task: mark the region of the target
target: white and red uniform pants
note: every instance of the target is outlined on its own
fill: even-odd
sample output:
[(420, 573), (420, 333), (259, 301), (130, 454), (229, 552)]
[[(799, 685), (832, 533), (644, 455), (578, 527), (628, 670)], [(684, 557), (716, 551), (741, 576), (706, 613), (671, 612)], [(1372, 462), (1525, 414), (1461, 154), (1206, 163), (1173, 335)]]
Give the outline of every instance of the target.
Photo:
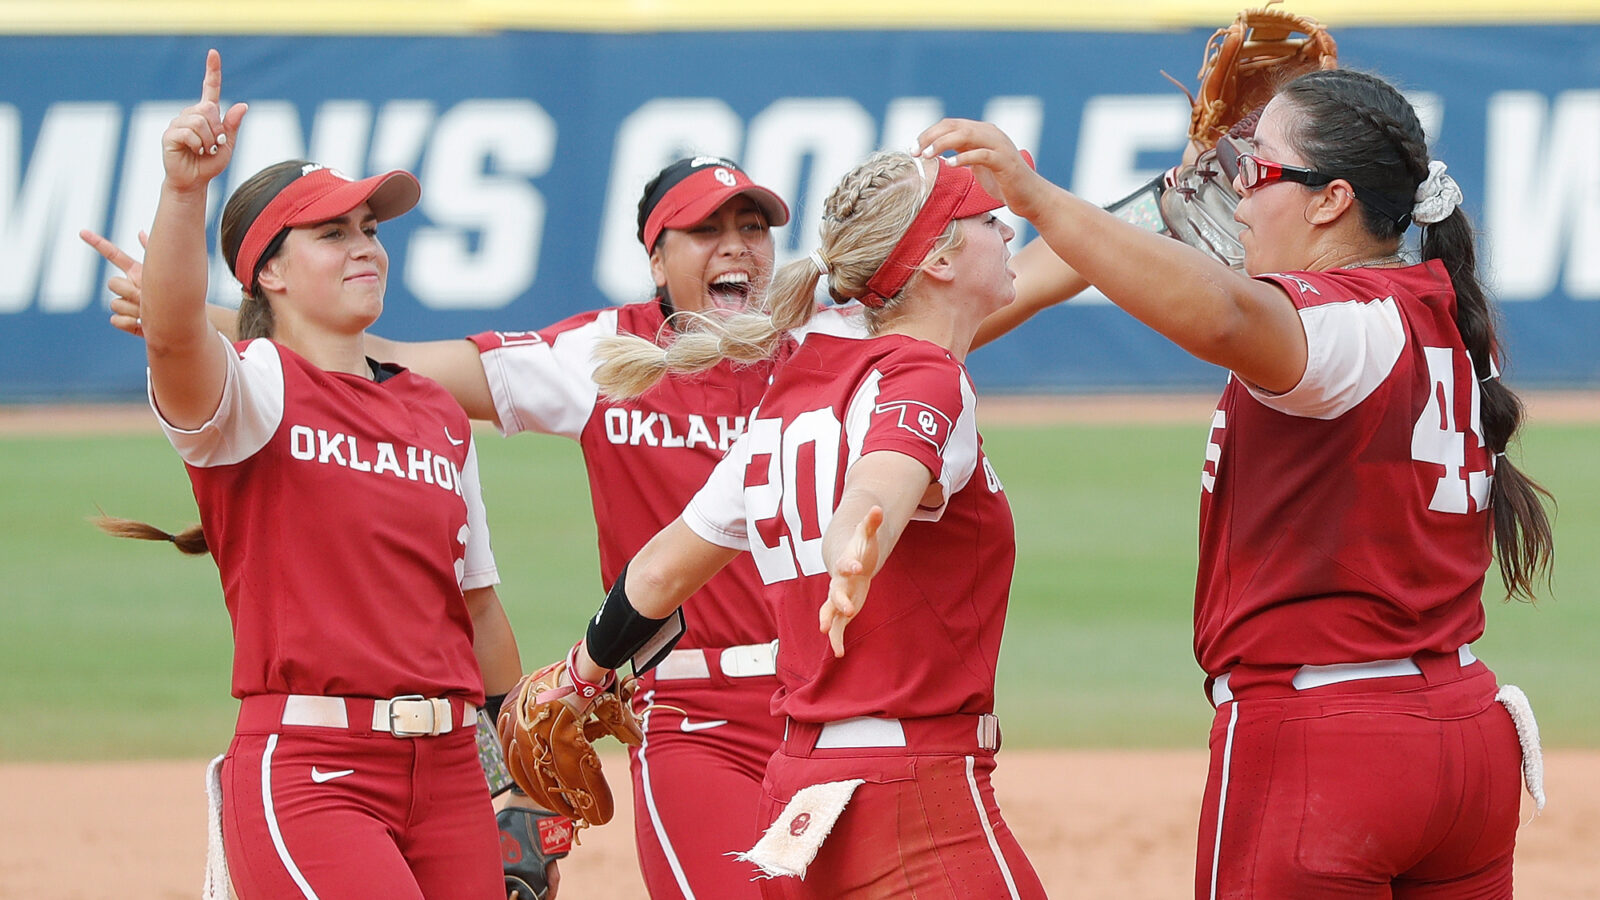
[(640, 870), (652, 899), (695, 898), (702, 900), (753, 900), (760, 895), (747, 866), (728, 855), (749, 849), (759, 837), (758, 816), (762, 780), (768, 761), (782, 739), (783, 719), (772, 716), (769, 705), (779, 685), (772, 671), (772, 644), (744, 648), (675, 650), (659, 668), (642, 677), (635, 705), (657, 704), (647, 715), (644, 744), (630, 750), (634, 795), (635, 838)]
[[(763, 827), (775, 820), (797, 791), (814, 784), (862, 779), (802, 878), (786, 876), (759, 881), (761, 893), (767, 900), (908, 897), (930, 900), (968, 898), (1044, 898), (1046, 894), (1036, 872), (1001, 816), (989, 778), (995, 767), (994, 750), (980, 747), (978, 715), (952, 715), (919, 719), (854, 720), (826, 725), (790, 721), (786, 742), (768, 766), (761, 812)], [(897, 725), (906, 746), (845, 746), (872, 742), (851, 740), (852, 724), (869, 721), (868, 733), (881, 732), (883, 723)]]
[(450, 732), (431, 736), (399, 737), (373, 729), (373, 700), (347, 699), (348, 725), (284, 725), (285, 695), (244, 697), (235, 734), (222, 768), (224, 845), (231, 880), (239, 897), (414, 900), (504, 900), (505, 894), (494, 815), (466, 704), (453, 698), (448, 705), (455, 722)]
[(1199, 830), (1195, 896), (1201, 900), (1247, 898), (1445, 900), (1511, 898), (1513, 852), (1522, 783), (1522, 756), (1515, 725), (1496, 697), (1495, 674), (1467, 653), (1427, 653), (1408, 661), (1421, 673), (1355, 678), (1297, 690), (1290, 679), (1311, 670), (1342, 670), (1341, 677), (1408, 666), (1406, 660), (1360, 666), (1282, 668), (1238, 667), (1213, 695), (1219, 702), (1210, 737), (1211, 759)]

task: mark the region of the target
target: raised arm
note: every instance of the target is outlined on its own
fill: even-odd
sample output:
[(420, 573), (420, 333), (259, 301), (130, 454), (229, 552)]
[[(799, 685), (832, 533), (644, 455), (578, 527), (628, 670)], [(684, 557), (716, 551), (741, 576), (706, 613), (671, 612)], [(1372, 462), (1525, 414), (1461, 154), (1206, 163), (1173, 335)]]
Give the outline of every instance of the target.
[(369, 355), (382, 361), (393, 362), (440, 383), (466, 412), (470, 418), (498, 423), (498, 417), (488, 380), (476, 346), (470, 341), (463, 339), (417, 342), (407, 342), (383, 338), (367, 333), (364, 343)]
[(926, 466), (909, 455), (890, 450), (879, 450), (865, 454), (851, 466), (846, 475), (841, 498), (823, 535), (822, 557), (831, 576), (828, 596), (819, 611), (819, 630), (828, 634), (835, 657), (844, 656), (844, 629), (860, 611), (866, 599), (871, 582), (893, 550), (919, 504), (937, 505), (937, 488)]
[[(379, 361), (394, 362), (439, 382), (473, 419), (497, 422), (498, 418), (490, 389), (475, 347), (467, 340), (408, 342), (387, 339), (369, 333), (364, 337), (366, 353)], [(110, 240), (90, 230), (81, 230), (79, 237), (124, 274), (109, 281), (107, 286), (112, 292), (110, 325), (138, 337), (146, 336), (143, 321), (143, 271), (140, 263)], [(204, 308), (205, 316), (211, 327), (231, 340), (237, 340), (237, 309), (208, 303)], [(139, 238), (149, 252), (147, 237), (142, 231)]]
[(246, 106), (235, 103), (224, 116), (219, 106), (222, 78), (220, 55), (214, 49), (208, 52), (201, 101), (179, 113), (162, 136), (165, 174), (149, 241), (143, 275), (146, 296), (140, 313), (154, 399), (166, 421), (179, 428), (195, 428), (205, 423), (217, 409), (225, 383), (228, 351), (207, 321), (205, 311), (208, 262), (205, 229), (207, 187), (227, 167)]
[(1299, 382), (1306, 365), (1306, 337), (1296, 310), (1278, 287), (1237, 274), (1198, 250), (1126, 222), (1044, 179), (1025, 163), (1010, 140), (993, 124), (948, 118), (925, 131), (918, 141), (928, 155), (955, 152), (954, 163), (976, 167), (1015, 212), (1029, 220), (1055, 253), (1124, 310), (1197, 357), (1225, 367), (1269, 391), (1287, 391)]

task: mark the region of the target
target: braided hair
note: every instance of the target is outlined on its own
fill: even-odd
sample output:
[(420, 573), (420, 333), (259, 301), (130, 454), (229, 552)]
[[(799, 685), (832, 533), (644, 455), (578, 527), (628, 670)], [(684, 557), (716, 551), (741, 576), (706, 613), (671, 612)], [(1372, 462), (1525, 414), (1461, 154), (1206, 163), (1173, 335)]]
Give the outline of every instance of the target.
[[(688, 374), (708, 369), (725, 359), (749, 363), (773, 357), (781, 345), (785, 333), (806, 323), (814, 312), (814, 294), (823, 275), (811, 260), (803, 257), (779, 268), (758, 307), (732, 313), (718, 310), (673, 313), (672, 321), (683, 325), (666, 348), (638, 336), (622, 335), (606, 338), (597, 343), (596, 356), (602, 362), (593, 374), (603, 393), (616, 400), (641, 395), (668, 374)], [(864, 295), (867, 284), (904, 235), (930, 192), (919, 163), (904, 152), (879, 151), (842, 178), (823, 205), (820, 254), (827, 260), (829, 293), (840, 301)], [(874, 333), (900, 313), (901, 301), (916, 278), (880, 308), (862, 310), (869, 330)], [(952, 222), (934, 249), (940, 253), (957, 249), (962, 232)]]
[[(1525, 409), (1520, 399), (1495, 374), (1504, 357), (1497, 335), (1497, 315), (1477, 274), (1475, 235), (1469, 217), (1458, 206), (1447, 218), (1423, 228), (1421, 259), (1441, 261), (1449, 275), (1456, 295), (1455, 323), (1480, 381), (1483, 437), (1496, 458), (1491, 496), (1495, 546), (1508, 596), (1532, 599), (1534, 582), (1542, 575), (1547, 584), (1553, 547), (1551, 527), (1540, 497), (1551, 498), (1548, 491), (1518, 470), (1504, 454), (1522, 424)], [(1288, 83), (1278, 94), (1298, 114), (1287, 135), (1288, 143), (1317, 171), (1331, 173), (1360, 185), (1400, 209), (1411, 209), (1418, 188), (1427, 177), (1430, 159), (1425, 134), (1411, 104), (1394, 87), (1378, 77), (1348, 68), (1308, 73)], [(1380, 241), (1398, 241), (1410, 223), (1410, 216), (1392, 217), (1358, 199), (1366, 231)]]

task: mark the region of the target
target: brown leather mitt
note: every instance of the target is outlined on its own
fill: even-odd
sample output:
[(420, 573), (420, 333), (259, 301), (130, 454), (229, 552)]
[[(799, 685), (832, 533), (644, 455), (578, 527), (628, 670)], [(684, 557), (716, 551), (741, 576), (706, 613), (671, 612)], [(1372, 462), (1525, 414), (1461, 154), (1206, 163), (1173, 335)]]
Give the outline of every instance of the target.
[(642, 742), (643, 728), (631, 705), (636, 679), (623, 678), (588, 702), (576, 696), (569, 682), (561, 683), (567, 664), (563, 659), (522, 678), (505, 699), (497, 724), (502, 748), (513, 780), (537, 805), (570, 818), (578, 829), (607, 823), (614, 815), (614, 801), (592, 742), (609, 733), (631, 746)]
[(1308, 71), (1337, 68), (1337, 48), (1334, 39), (1316, 19), (1292, 13), (1269, 4), (1262, 8), (1242, 10), (1231, 25), (1217, 30), (1207, 43), (1199, 76), (1199, 94), (1192, 97), (1190, 137), (1197, 153), (1211, 148), (1240, 121), (1264, 108), (1280, 84)]

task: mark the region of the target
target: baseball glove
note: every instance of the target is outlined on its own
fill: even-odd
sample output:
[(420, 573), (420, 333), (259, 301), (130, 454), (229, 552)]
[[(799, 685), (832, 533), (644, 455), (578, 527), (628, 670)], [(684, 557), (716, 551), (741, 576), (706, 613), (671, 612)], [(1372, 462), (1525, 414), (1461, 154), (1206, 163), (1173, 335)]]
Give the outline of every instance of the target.
[(1337, 46), (1328, 31), (1315, 19), (1276, 8), (1269, 2), (1266, 7), (1242, 10), (1232, 24), (1215, 32), (1207, 43), (1199, 76), (1199, 92), (1192, 96), (1190, 138), (1197, 152), (1207, 150), (1240, 122), (1263, 108), (1281, 83), (1306, 72), (1337, 67)]
[(515, 806), (501, 808), (496, 817), (502, 856), (505, 884), (508, 900), (545, 900), (549, 892), (548, 863), (568, 855), (573, 842), (573, 824), (562, 816), (553, 813)]
[(570, 818), (577, 829), (606, 823), (614, 816), (613, 798), (592, 743), (607, 733), (626, 743), (636, 746), (642, 742), (643, 728), (631, 705), (637, 681), (631, 677), (621, 679), (588, 702), (577, 697), (570, 685), (560, 684), (568, 663), (563, 659), (522, 678), (507, 696), (497, 724), (502, 748), (513, 780), (536, 804)]
[(1160, 217), (1171, 235), (1238, 271), (1244, 271), (1244, 252), (1240, 237), (1243, 226), (1234, 219), (1234, 212), (1241, 198), (1217, 163), (1215, 147), (1202, 152), (1194, 163), (1167, 172), (1166, 185), (1159, 198)]

